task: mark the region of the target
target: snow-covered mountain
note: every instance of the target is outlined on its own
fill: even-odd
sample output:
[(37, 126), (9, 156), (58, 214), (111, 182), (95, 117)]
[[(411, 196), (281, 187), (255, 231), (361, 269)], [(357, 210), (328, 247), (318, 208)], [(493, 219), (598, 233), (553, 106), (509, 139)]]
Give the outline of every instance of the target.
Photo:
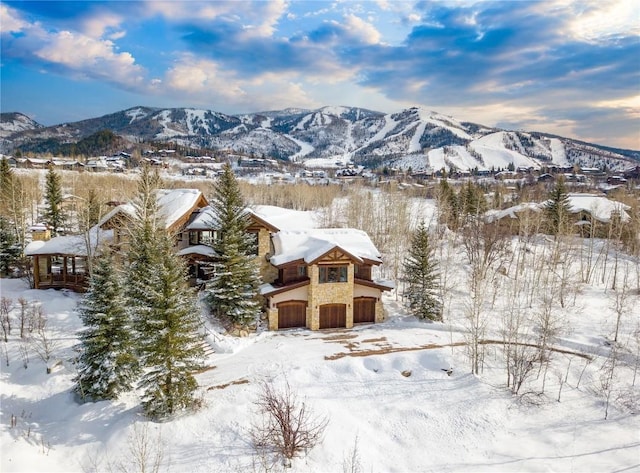
[(0, 121), (0, 138), (5, 138), (14, 134), (28, 130), (33, 130), (43, 128), (43, 126), (24, 114), (13, 112), (11, 113), (5, 113), (1, 114), (2, 117)]
[(50, 141), (73, 142), (106, 128), (134, 143), (144, 141), (173, 142), (190, 147), (232, 151), (294, 161), (302, 161), (313, 158), (327, 158), (367, 165), (392, 165), (417, 170), (430, 168), (481, 169), (504, 168), (510, 165), (539, 167), (550, 164), (587, 166), (614, 169), (625, 167), (640, 161), (640, 152), (614, 149), (542, 133), (501, 130), (463, 121), (421, 108), (413, 107), (394, 114), (388, 114), (355, 107), (324, 107), (316, 110), (290, 109), (232, 116), (209, 110), (184, 108), (170, 109), (137, 107), (101, 117), (44, 128), (36, 124), (19, 126), (21, 114), (2, 114), (0, 129), (6, 130), (1, 152), (17, 149), (40, 151)]

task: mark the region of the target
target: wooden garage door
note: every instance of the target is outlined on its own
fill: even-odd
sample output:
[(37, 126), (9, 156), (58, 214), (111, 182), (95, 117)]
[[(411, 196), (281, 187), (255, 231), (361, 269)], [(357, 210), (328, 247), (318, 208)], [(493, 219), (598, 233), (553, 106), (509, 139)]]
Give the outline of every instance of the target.
[(375, 323), (375, 317), (376, 299), (371, 297), (360, 297), (354, 299), (354, 323)]
[(278, 329), (300, 327), (306, 327), (306, 301), (289, 301), (278, 304)]
[(319, 329), (334, 328), (341, 328), (346, 327), (346, 304), (328, 304), (320, 306), (319, 323)]

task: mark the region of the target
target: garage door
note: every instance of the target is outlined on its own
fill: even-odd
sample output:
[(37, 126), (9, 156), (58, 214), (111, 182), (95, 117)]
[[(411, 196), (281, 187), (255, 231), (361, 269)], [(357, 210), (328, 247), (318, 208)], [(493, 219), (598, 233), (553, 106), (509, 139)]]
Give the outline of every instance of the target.
[(319, 323), (319, 329), (334, 328), (341, 328), (346, 327), (346, 304), (328, 304), (326, 305), (320, 306)]
[(354, 323), (375, 323), (375, 317), (376, 299), (371, 297), (362, 297), (354, 299)]
[(291, 301), (278, 304), (278, 329), (300, 327), (306, 327), (306, 302), (302, 301)]

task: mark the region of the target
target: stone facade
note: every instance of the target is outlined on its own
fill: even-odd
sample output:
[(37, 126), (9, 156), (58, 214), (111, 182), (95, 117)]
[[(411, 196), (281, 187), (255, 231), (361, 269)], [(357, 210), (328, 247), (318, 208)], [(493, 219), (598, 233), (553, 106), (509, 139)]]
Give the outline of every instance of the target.
[(271, 240), (271, 234), (268, 229), (261, 227), (258, 231), (258, 254), (254, 260), (258, 266), (263, 282), (272, 282), (276, 280), (278, 276), (278, 270), (269, 262), (268, 258), (273, 252)]
[(313, 265), (307, 270), (311, 281), (309, 288), (309, 293), (307, 313), (307, 327), (314, 331), (320, 329), (320, 307), (326, 304), (346, 304), (346, 327), (349, 328), (353, 327), (353, 308), (354, 286), (354, 265), (348, 261), (335, 261), (331, 260), (331, 265), (342, 264), (347, 264), (347, 282), (323, 283), (319, 283), (319, 265)]

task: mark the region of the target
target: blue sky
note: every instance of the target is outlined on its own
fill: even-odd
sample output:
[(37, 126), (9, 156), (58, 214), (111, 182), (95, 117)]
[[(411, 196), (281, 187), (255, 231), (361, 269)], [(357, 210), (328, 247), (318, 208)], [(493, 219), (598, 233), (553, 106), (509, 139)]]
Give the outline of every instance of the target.
[(465, 120), (492, 126), (549, 132), (612, 146), (640, 149), (640, 4), (637, 0), (451, 1), (253, 1), (76, 1), (4, 1), (0, 3), (1, 72), (1, 110), (22, 112), (47, 125), (95, 117), (139, 105), (162, 107), (197, 107), (232, 114), (287, 108), (316, 108), (327, 105), (357, 106), (392, 113), (411, 106), (421, 106)]

